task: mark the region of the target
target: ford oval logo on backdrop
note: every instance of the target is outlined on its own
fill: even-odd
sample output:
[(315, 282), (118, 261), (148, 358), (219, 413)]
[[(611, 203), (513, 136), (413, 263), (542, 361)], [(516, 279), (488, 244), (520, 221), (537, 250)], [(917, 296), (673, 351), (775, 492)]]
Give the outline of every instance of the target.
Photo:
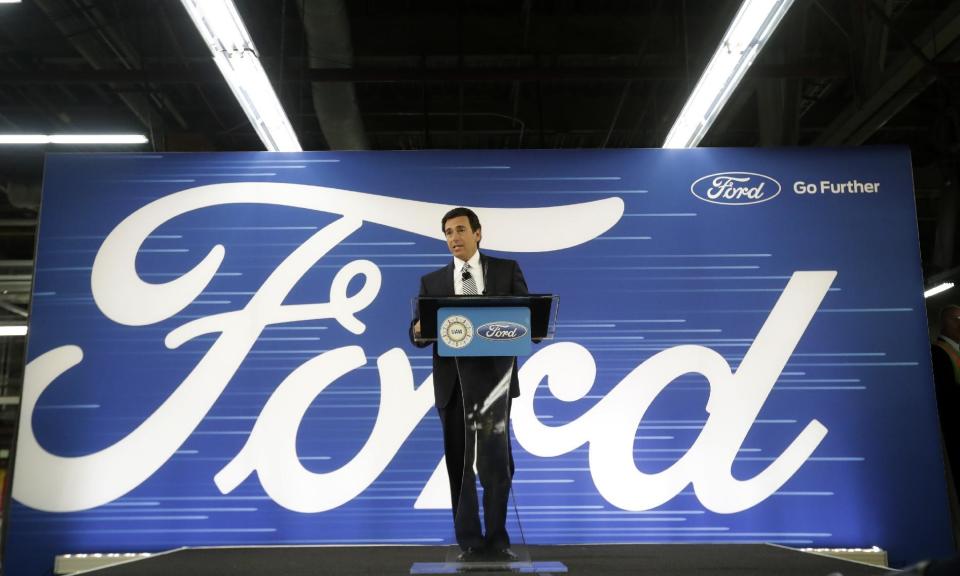
[(714, 204), (741, 205), (755, 204), (771, 200), (781, 192), (781, 185), (777, 180), (765, 175), (746, 172), (724, 172), (712, 174), (699, 178), (691, 184), (691, 192), (700, 199)]
[(523, 337), (527, 332), (526, 327), (517, 323), (505, 321), (499, 322), (491, 322), (483, 324), (476, 329), (476, 334), (485, 339), (492, 340), (511, 340)]

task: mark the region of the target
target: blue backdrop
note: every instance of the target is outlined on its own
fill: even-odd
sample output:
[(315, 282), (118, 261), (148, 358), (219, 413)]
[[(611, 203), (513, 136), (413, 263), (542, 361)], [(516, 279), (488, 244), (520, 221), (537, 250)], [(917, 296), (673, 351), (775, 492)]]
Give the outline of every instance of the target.
[(429, 353), (407, 342), (410, 307), (420, 276), (449, 262), (438, 216), (454, 205), (477, 207), (483, 226), (482, 251), (519, 260), (531, 291), (560, 295), (558, 334), (521, 362), (522, 397), (514, 404), (515, 502), (527, 543), (628, 542), (774, 542), (793, 546), (884, 547), (896, 564), (948, 553), (950, 540), (923, 302), (909, 153), (905, 149), (656, 150), (54, 155), (47, 159), (29, 338), (29, 355), (5, 554), (8, 575), (47, 573), (56, 553), (153, 551), (182, 546), (239, 544), (448, 543), (454, 541), (444, 477), (436, 473), (442, 454), (440, 426), (431, 402)]

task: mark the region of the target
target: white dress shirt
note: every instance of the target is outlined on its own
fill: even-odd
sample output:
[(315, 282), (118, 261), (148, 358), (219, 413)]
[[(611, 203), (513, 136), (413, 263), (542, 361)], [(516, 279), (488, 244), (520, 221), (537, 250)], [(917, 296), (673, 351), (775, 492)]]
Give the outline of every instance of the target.
[[(476, 284), (478, 294), (484, 294), (485, 288), (479, 250), (478, 249), (475, 253), (467, 262), (470, 266), (470, 272)], [(458, 258), (454, 258), (454, 286), (456, 295), (463, 295), (463, 290), (462, 271), (464, 266), (464, 262)]]

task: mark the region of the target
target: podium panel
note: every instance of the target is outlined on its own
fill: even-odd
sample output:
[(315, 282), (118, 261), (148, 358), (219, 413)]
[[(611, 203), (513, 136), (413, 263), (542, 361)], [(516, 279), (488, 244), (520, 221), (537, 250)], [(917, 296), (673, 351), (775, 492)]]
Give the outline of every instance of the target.
[(437, 341), (438, 355), (443, 356), (522, 356), (531, 354), (531, 346), (530, 309), (522, 307), (491, 307), (487, 308), (467, 307), (438, 308), (437, 315), (438, 336)]

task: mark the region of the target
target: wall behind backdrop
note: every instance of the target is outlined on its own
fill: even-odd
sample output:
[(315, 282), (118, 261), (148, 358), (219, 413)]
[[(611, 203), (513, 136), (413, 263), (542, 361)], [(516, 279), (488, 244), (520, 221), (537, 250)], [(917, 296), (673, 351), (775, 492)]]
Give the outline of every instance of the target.
[(515, 502), (527, 543), (634, 542), (772, 542), (793, 546), (884, 547), (895, 564), (948, 553), (951, 548), (926, 328), (909, 157), (906, 149), (667, 150), (54, 155), (47, 159), (24, 392), (5, 554), (9, 575), (47, 572), (56, 553), (162, 550), (180, 546), (241, 544), (453, 543), (439, 422), (433, 407), (429, 350), (415, 349), (406, 336), (419, 276), (449, 262), (439, 219), (452, 205), (475, 207), (483, 226), (482, 250), (519, 260), (531, 290), (560, 295), (558, 336), (521, 361), (522, 396), (514, 403)]

